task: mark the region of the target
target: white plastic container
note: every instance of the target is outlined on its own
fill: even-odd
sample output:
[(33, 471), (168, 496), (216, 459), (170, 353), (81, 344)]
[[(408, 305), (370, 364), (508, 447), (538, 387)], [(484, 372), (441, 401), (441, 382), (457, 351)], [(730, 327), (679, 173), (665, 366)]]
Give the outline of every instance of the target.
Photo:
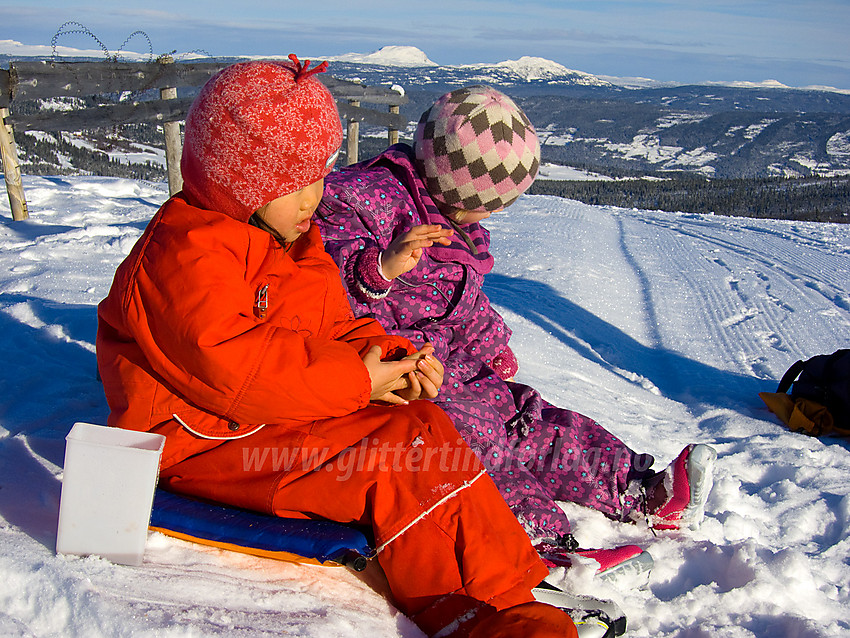
[(67, 437), (56, 547), (57, 553), (85, 555), (96, 554), (120, 564), (138, 565), (142, 562), (161, 456), (165, 440), (162, 435), (76, 422)]

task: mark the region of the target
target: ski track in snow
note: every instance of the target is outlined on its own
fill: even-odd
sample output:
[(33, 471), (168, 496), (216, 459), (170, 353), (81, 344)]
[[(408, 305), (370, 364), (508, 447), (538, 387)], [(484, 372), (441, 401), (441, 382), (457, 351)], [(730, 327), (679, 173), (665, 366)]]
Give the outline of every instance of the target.
[[(657, 564), (647, 589), (598, 584), (587, 571), (575, 570), (575, 590), (616, 600), (627, 612), (633, 637), (850, 636), (845, 610), (850, 602), (850, 448), (845, 440), (811, 438), (788, 432), (765, 408), (756, 393), (775, 390), (778, 377), (797, 359), (850, 346), (850, 227), (595, 207), (552, 197), (524, 196), (506, 213), (488, 219), (496, 262), (485, 289), (515, 332), (511, 343), (520, 361), (518, 380), (539, 388), (550, 402), (591, 415), (638, 450), (654, 454), (658, 468), (669, 462), (687, 442), (706, 441), (720, 453), (706, 521), (699, 531), (651, 534), (644, 526), (614, 523), (597, 512), (564, 503), (579, 540), (589, 547), (636, 543), (651, 551)], [(31, 220), (11, 222), (7, 201), (0, 205), (0, 337), (4, 353), (0, 437), (0, 636), (233, 636), (384, 637), (421, 638), (421, 632), (356, 575), (345, 570), (287, 564), (197, 546), (151, 533), (142, 567), (117, 566), (97, 557), (56, 556), (54, 551), (65, 437), (74, 421), (104, 422), (107, 413), (94, 363), (95, 305), (108, 291), (112, 275), (166, 195), (165, 185), (96, 177), (24, 177)]]

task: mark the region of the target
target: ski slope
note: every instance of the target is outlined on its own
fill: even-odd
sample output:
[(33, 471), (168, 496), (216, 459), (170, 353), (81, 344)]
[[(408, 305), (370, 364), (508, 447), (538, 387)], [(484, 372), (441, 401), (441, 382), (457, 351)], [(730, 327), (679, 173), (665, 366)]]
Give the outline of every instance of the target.
[[(850, 345), (850, 226), (731, 218), (594, 207), (553, 197), (525, 196), (506, 212), (488, 220), (497, 265), (485, 288), (514, 331), (512, 344), (521, 364), (517, 379), (538, 388), (550, 402), (589, 414), (640, 451), (653, 453), (662, 467), (688, 442), (708, 442), (720, 453), (704, 526), (697, 532), (650, 532), (643, 526), (614, 523), (593, 511), (565, 504), (580, 542), (593, 547), (637, 542), (654, 555), (656, 566), (647, 589), (596, 583), (587, 569), (575, 569), (575, 590), (614, 599), (628, 612), (632, 637), (850, 636), (846, 610), (850, 601), (850, 447), (845, 440), (810, 438), (788, 432), (765, 408), (756, 393), (774, 390), (779, 377), (793, 361)], [(288, 564), (200, 547), (151, 533), (142, 567), (117, 566), (97, 557), (56, 556), (54, 552), (65, 437), (74, 421), (104, 422), (107, 410), (94, 369), (95, 305), (107, 293), (114, 270), (166, 196), (165, 185), (97, 177), (24, 177), (31, 220), (13, 223), (5, 197), (0, 205), (0, 346), (3, 356), (0, 408), (0, 636), (302, 637), (422, 638), (421, 632), (360, 577), (345, 570)]]

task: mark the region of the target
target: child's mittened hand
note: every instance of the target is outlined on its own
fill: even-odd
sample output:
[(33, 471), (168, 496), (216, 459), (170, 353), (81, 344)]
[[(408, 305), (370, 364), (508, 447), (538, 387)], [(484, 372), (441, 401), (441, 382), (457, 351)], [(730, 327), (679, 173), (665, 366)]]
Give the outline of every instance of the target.
[(491, 367), (503, 381), (513, 381), (515, 376), (518, 371), (518, 362), (515, 355), (510, 347), (506, 346), (491, 362)]
[(385, 278), (393, 279), (409, 271), (415, 267), (421, 257), (423, 249), (431, 246), (435, 243), (450, 245), (450, 236), (454, 234), (454, 230), (438, 225), (419, 225), (396, 237), (381, 254), (381, 269)]

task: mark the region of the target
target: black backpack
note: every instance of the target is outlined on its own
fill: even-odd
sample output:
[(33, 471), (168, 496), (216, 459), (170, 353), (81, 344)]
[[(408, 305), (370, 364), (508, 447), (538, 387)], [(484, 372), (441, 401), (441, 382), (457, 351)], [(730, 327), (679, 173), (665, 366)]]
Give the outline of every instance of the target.
[(770, 409), (774, 412), (794, 430), (804, 430), (812, 435), (833, 434), (850, 435), (850, 349), (842, 349), (830, 354), (817, 356), (794, 363), (782, 377), (776, 394), (760, 393)]

